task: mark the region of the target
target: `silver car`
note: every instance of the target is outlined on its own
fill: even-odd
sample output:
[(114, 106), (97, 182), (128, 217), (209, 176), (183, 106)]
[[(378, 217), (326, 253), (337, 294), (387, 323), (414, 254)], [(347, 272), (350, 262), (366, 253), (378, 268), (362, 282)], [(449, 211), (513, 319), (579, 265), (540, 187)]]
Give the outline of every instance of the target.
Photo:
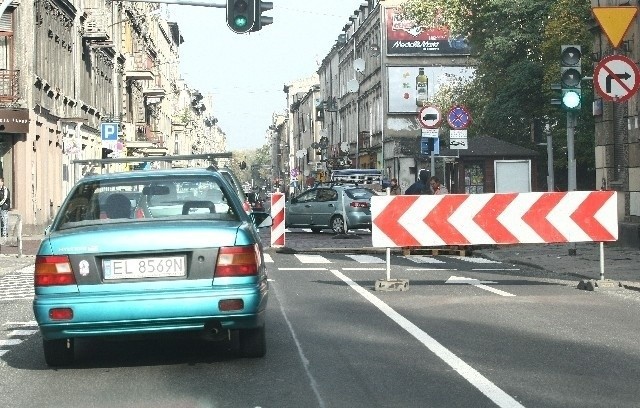
[[(285, 227), (294, 227), (310, 228), (314, 232), (319, 232), (323, 229), (330, 229), (337, 233), (343, 233), (348, 229), (371, 229), (371, 197), (375, 194), (371, 189), (354, 186), (330, 185), (314, 187), (290, 199), (285, 206)], [(347, 223), (346, 229), (344, 219), (346, 213)]]

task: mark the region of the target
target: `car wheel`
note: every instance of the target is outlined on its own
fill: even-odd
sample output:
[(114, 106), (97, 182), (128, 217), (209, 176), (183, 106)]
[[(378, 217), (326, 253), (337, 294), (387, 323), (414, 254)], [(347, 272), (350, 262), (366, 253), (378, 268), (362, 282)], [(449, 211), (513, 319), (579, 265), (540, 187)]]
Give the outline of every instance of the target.
[(46, 364), (50, 366), (66, 366), (72, 364), (74, 360), (74, 338), (65, 339), (43, 340), (43, 345), (45, 360)]
[(239, 349), (241, 357), (252, 358), (257, 358), (264, 357), (266, 353), (266, 333), (265, 326), (251, 329), (243, 329), (239, 331)]
[(311, 231), (314, 233), (320, 233), (322, 230), (322, 228), (313, 227), (312, 229), (311, 227)]
[(344, 222), (342, 217), (340, 216), (335, 216), (331, 219), (330, 223), (331, 229), (337, 234), (341, 234), (345, 232)]

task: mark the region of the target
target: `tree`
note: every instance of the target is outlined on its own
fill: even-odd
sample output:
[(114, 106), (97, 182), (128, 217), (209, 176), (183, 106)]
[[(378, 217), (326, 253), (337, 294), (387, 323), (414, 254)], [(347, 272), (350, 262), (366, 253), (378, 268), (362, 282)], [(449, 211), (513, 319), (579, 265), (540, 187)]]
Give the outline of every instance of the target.
[[(269, 145), (265, 145), (257, 149), (250, 149), (233, 151), (231, 161), (229, 166), (243, 184), (249, 184), (255, 187), (260, 187), (264, 184), (264, 180), (268, 180), (271, 176), (270, 171), (271, 158)], [(242, 170), (241, 165), (242, 162), (246, 163), (246, 168)]]
[[(552, 97), (551, 84), (560, 81), (560, 44), (581, 44), (584, 55), (590, 55), (592, 39), (588, 30), (590, 4), (582, 0), (534, 0), (522, 1), (502, 0), (408, 0), (402, 7), (404, 13), (422, 25), (427, 25), (437, 17), (455, 33), (467, 35), (476, 71), (474, 79), (451, 93), (459, 96), (475, 119), (469, 130), (469, 136), (484, 134), (526, 147), (540, 149), (541, 157), (546, 157), (546, 149), (532, 146), (530, 136), (532, 119), (543, 119), (553, 132), (554, 152), (565, 152), (565, 156), (556, 153), (556, 175), (566, 174), (566, 114), (557, 107), (549, 105)], [(575, 149), (578, 168), (577, 174), (590, 174), (578, 182), (578, 188), (595, 186), (595, 176), (591, 177), (594, 159), (594, 132), (593, 119), (589, 111), (592, 92), (590, 84), (583, 84), (583, 102), (576, 131)], [(539, 159), (541, 179), (545, 180), (546, 164)], [(588, 66), (582, 72), (588, 72)]]

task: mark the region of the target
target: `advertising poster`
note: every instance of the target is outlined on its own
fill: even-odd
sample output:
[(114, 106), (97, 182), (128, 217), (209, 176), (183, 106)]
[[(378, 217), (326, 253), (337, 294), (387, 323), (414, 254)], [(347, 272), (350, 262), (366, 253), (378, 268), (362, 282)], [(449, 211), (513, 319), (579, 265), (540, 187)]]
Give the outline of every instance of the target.
[(405, 19), (396, 8), (388, 8), (386, 12), (387, 50), (387, 55), (470, 55), (469, 47), (465, 37), (450, 32), (448, 27), (436, 21), (428, 26), (418, 26), (414, 20)]
[(388, 87), (389, 113), (415, 113), (426, 103), (433, 100), (441, 87), (455, 81), (466, 80), (470, 79), (473, 75), (475, 69), (466, 67), (419, 67), (388, 67)]

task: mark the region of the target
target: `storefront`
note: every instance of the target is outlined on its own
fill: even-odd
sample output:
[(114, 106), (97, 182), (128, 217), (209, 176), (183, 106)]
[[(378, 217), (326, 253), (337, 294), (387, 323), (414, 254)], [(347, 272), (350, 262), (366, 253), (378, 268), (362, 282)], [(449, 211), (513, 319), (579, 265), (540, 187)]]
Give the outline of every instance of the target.
[(0, 177), (4, 178), (5, 184), (10, 190), (12, 195), (12, 206), (17, 202), (15, 198), (17, 193), (14, 166), (14, 145), (29, 131), (29, 113), (27, 109), (0, 108)]

